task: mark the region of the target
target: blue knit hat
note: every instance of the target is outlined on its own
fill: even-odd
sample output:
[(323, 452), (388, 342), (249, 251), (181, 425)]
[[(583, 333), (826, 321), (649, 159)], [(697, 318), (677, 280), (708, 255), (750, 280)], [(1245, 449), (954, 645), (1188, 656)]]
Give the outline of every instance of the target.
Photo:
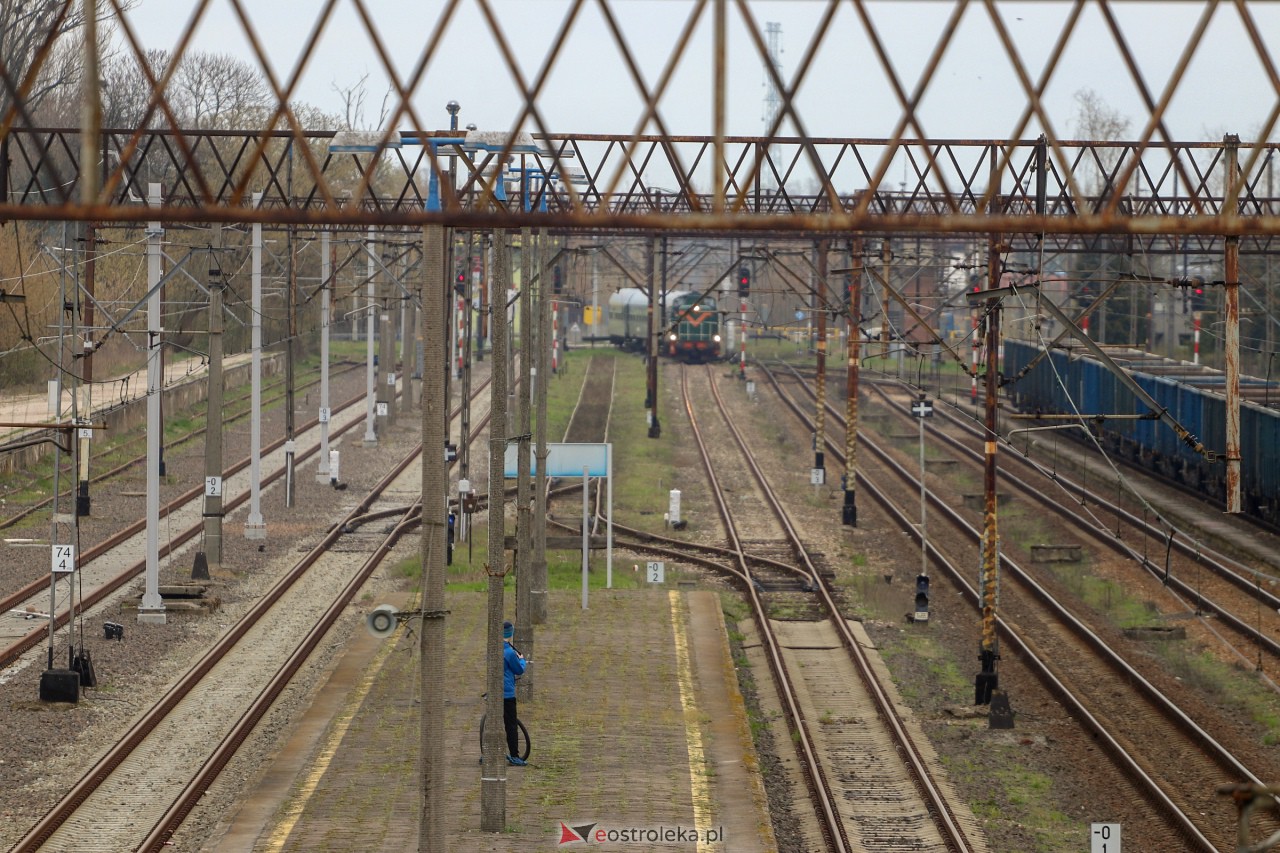
[(503, 624), (503, 639), (511, 639), (514, 634), (514, 627), (510, 621), (505, 621)]

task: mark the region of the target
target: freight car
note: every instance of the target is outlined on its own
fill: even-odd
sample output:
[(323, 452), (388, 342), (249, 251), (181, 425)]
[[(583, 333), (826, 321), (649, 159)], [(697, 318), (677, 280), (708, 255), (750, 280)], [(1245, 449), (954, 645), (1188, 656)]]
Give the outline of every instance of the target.
[[(1216, 455), (1212, 461), (1192, 450), (1166, 425), (1155, 419), (1105, 419), (1089, 422), (1104, 447), (1119, 456), (1224, 505), (1226, 472), (1224, 459), (1226, 427), (1225, 377), (1221, 372), (1132, 350), (1116, 350), (1108, 354), (1129, 372), (1138, 384)], [(1022, 371), (1043, 350), (1024, 341), (1004, 341), (1005, 396), (1017, 410), (1029, 413), (1070, 413), (1076, 410), (1087, 420), (1096, 415), (1145, 415), (1149, 411), (1102, 363), (1080, 351), (1054, 350), (1022, 376)], [(1243, 512), (1273, 526), (1280, 525), (1280, 411), (1261, 403), (1273, 401), (1261, 380), (1241, 377), (1241, 491)]]
[[(610, 341), (616, 346), (631, 351), (644, 352), (646, 348), (646, 338), (649, 332), (648, 320), (649, 298), (645, 292), (637, 288), (624, 288), (611, 295), (608, 304), (609, 312), (607, 326)], [(676, 301), (689, 295), (687, 291), (671, 291), (666, 296), (665, 305), (670, 306)], [(666, 316), (671, 317), (669, 306)], [(655, 318), (655, 322), (660, 322), (661, 318)]]
[(718, 360), (721, 356), (721, 318), (714, 299), (708, 295), (704, 296), (694, 293), (690, 293), (668, 300), (668, 331), (667, 354), (682, 361), (697, 363)]

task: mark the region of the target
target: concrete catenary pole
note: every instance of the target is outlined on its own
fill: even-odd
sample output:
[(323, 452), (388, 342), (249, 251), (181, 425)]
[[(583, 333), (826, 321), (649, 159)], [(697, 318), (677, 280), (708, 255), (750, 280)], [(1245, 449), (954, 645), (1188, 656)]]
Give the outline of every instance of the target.
[(488, 543), (487, 639), (485, 649), (486, 679), (486, 725), (482, 747), (481, 830), (498, 833), (505, 829), (506, 791), (505, 735), (501, 724), (503, 709), (503, 681), (502, 634), (505, 564), (504, 541), (504, 457), (507, 440), (504, 430), (507, 420), (507, 325), (506, 298), (509, 264), (506, 232), (498, 231), (494, 233), (494, 262), (491, 270), (492, 358), (489, 476)]
[[(975, 705), (989, 705), (992, 693), (999, 688), (997, 663), (999, 658), (996, 624), (997, 618), (999, 559), (999, 545), (997, 519), (997, 418), (999, 327), (999, 300), (993, 298), (986, 301), (985, 380), (985, 420), (984, 515), (981, 570), (981, 635), (979, 653), (981, 668), (975, 680)], [(988, 248), (988, 288), (996, 289), (1000, 282), (1000, 262), (997, 238), (992, 234)]]
[[(83, 335), (80, 410), (82, 418), (91, 420), (93, 412), (92, 403), (94, 337), (93, 327), (94, 323), (96, 263), (96, 225), (92, 222), (85, 222), (84, 292), (86, 297), (83, 304)], [(74, 517), (88, 517), (91, 513), (91, 500), (89, 488), (90, 472), (90, 440), (86, 438), (76, 438), (78, 478)]]
[(423, 320), (426, 324), (422, 408), (422, 496), (423, 518), (421, 547), (423, 564), (422, 622), (420, 636), (421, 695), (419, 853), (447, 853), (448, 843), (445, 828), (448, 795), (445, 750), (445, 686), (448, 680), (446, 645), (447, 638), (445, 597), (447, 522), (445, 515), (448, 481), (443, 451), (449, 407), (443, 388), (445, 361), (442, 330), (445, 288), (442, 278), (444, 228), (436, 224), (424, 227), (423, 246)]
[(845, 450), (844, 501), (842, 512), (842, 523), (846, 526), (857, 527), (855, 459), (856, 453), (858, 399), (860, 356), (861, 288), (863, 273), (863, 245), (861, 237), (855, 237), (850, 243), (851, 265), (849, 291), (846, 392), (846, 427)]
[(336, 247), (331, 245), (330, 232), (326, 228), (320, 233), (321, 250), (320, 327), (321, 336), (320, 343), (320, 401), (319, 405), (320, 435), (320, 445), (319, 464), (316, 477), (318, 483), (326, 483), (330, 480), (329, 443), (329, 420), (331, 415), (330, 398), (330, 347), (331, 302), (334, 289), (332, 279)]
[(376, 268), (375, 249), (375, 230), (371, 228), (368, 232), (366, 245), (367, 257), (366, 322), (366, 421), (363, 442), (365, 447), (377, 446), (376, 421), (376, 404), (378, 397), (374, 359), (374, 332), (376, 316), (375, 285)]
[[(160, 359), (162, 344), (162, 310), (160, 290), (164, 230), (161, 221), (150, 221), (147, 226), (148, 312), (148, 340), (147, 361), (148, 365), (146, 499), (146, 555), (145, 586), (138, 612), (138, 623), (164, 624), (166, 620), (164, 604), (159, 592), (159, 533), (160, 475), (159, 471), (161, 422), (160, 417), (160, 396), (162, 392), (162, 371)], [(151, 182), (148, 193), (148, 206), (159, 207), (163, 201), (161, 184)]]
[(380, 414), (377, 419), (380, 435), (386, 428), (395, 425), (395, 378), (394, 347), (395, 329), (392, 320), (391, 302), (392, 292), (391, 253), (389, 244), (384, 244), (378, 276), (378, 300), (379, 316), (378, 331), (379, 367), (377, 381), (377, 401), (381, 404), (380, 411), (385, 410), (385, 416)]
[(658, 361), (660, 345), (658, 338), (661, 331), (658, 327), (659, 289), (655, 259), (656, 245), (656, 238), (650, 237), (646, 242), (646, 286), (649, 291), (648, 314), (648, 339), (646, 348), (648, 352), (646, 405), (649, 413), (648, 438), (660, 438), (661, 430), (658, 412)]
[[(1224, 264), (1226, 439), (1225, 457), (1226, 465), (1226, 512), (1241, 513), (1241, 491), (1240, 372), (1239, 235), (1226, 236)], [(1238, 159), (1239, 138), (1233, 134), (1224, 137), (1226, 174), (1225, 213), (1233, 219), (1238, 215), (1238, 197), (1240, 190)]]
[(220, 261), (222, 237), (220, 223), (211, 225), (210, 246), (207, 274), (209, 293), (208, 343), (209, 377), (207, 396), (207, 420), (205, 442), (205, 468), (206, 486), (203, 511), (203, 547), (209, 570), (220, 568), (222, 559), (223, 518), (222, 477), (223, 449), (223, 336), (224, 330), (223, 307), (225, 284)]
[[(531, 395), (535, 382), (540, 395), (547, 377), (535, 368), (535, 354), (538, 350), (532, 297), (536, 255), (532, 230), (524, 228), (521, 237), (520, 339), (520, 387), (518, 393), (517, 497), (516, 612), (514, 642), (526, 655), (533, 631), (530, 592), (532, 584), (531, 563), (533, 511), (530, 469), (531, 453)], [(532, 684), (527, 677), (517, 682), (517, 699), (530, 699)]]
[(296, 225), (290, 224), (287, 231), (287, 263), (286, 306), (287, 336), (285, 348), (286, 373), (284, 410), (285, 420), (285, 507), (290, 508), (294, 507), (296, 486), (295, 473), (295, 388), (296, 378), (297, 308), (296, 289), (297, 281), (296, 244)]
[[(536, 403), (536, 464), (537, 475), (534, 492), (536, 502), (532, 570), (532, 580), (530, 593), (533, 624), (544, 624), (548, 617), (547, 589), (548, 585), (548, 568), (546, 554), (547, 483), (546, 468), (548, 456), (547, 411), (547, 398), (548, 382), (540, 385)], [(551, 318), (551, 295), (543, 285), (537, 291), (537, 323), (541, 340), (550, 334)], [(548, 348), (543, 344), (537, 350), (537, 368), (539, 375), (550, 377), (548, 366)], [(540, 243), (539, 268), (542, 272), (540, 282), (546, 282), (548, 250)], [(553, 243), (551, 254), (555, 254)]]
[[(247, 539), (266, 539), (267, 531), (261, 508), (261, 427), (262, 303), (262, 263), (263, 243), (261, 223), (255, 223), (251, 229), (251, 390), (250, 509), (246, 520), (245, 535)], [(253, 207), (260, 206), (263, 193), (253, 193)]]
[(825, 482), (825, 466), (824, 462), (825, 436), (826, 378), (828, 241), (820, 239), (815, 246), (816, 262), (816, 288), (812, 302), (817, 315), (815, 426), (813, 441), (815, 475), (813, 484), (821, 486)]

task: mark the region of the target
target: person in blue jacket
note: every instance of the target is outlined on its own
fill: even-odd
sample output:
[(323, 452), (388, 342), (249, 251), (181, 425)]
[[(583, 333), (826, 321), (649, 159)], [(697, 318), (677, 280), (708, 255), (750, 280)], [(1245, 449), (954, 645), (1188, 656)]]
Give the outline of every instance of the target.
[(526, 662), (523, 656), (512, 644), (514, 626), (508, 621), (503, 624), (504, 652), (504, 691), (503, 695), (504, 723), (508, 750), (507, 761), (513, 765), (522, 766), (527, 763), (520, 757), (517, 724), (518, 719), (515, 680), (522, 675), (526, 669)]

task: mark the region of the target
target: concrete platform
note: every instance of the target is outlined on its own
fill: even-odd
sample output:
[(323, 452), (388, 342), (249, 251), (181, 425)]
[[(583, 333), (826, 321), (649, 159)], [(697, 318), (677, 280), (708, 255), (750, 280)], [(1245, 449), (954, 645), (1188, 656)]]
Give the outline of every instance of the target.
[[(534, 698), (519, 707), (534, 744), (529, 767), (507, 767), (507, 832), (481, 833), (478, 722), (483, 710), (484, 593), (454, 593), (448, 599), (449, 668), (458, 676), (446, 684), (450, 851), (538, 851), (557, 848), (566, 826), (591, 827), (590, 833), (624, 830), (719, 833), (712, 843), (675, 840), (591, 843), (589, 850), (665, 849), (763, 851), (776, 849), (749, 727), (726, 640), (718, 596), (712, 592), (653, 590), (593, 592), (589, 611), (582, 611), (576, 591), (550, 594), (550, 623), (537, 629)], [(273, 767), (246, 796), (245, 804), (208, 851), (405, 851), (417, 847), (417, 642), (416, 637), (378, 643), (361, 631)]]

